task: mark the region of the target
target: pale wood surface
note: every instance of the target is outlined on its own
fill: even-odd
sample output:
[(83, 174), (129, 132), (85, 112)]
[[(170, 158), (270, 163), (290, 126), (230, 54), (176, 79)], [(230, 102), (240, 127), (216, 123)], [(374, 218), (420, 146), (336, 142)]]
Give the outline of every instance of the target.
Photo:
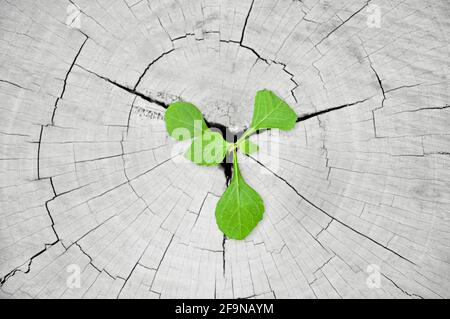
[[(450, 298), (450, 156), (449, 57), (450, 5), (449, 1), (292, 1), (288, 0), (220, 1), (125, 0), (109, 1), (10, 1), (0, 0), (0, 297), (51, 298), (167, 298), (171, 297), (242, 298)], [(264, 199), (266, 210), (263, 221), (245, 241), (224, 240), (215, 223), (214, 208), (226, 185), (223, 171), (216, 167), (206, 168), (178, 161), (177, 143), (166, 135), (162, 105), (180, 98), (196, 103), (208, 119), (240, 130), (250, 122), (254, 93), (261, 88), (270, 88), (286, 100), (302, 119), (293, 131), (279, 135), (279, 163), (273, 168), (273, 158), (261, 151), (257, 160), (242, 158), (242, 174)], [(71, 264), (81, 269), (79, 289), (67, 285)], [(367, 284), (371, 267), (379, 268), (380, 284), (376, 287)], [(377, 8), (380, 13), (379, 28), (367, 22)], [(260, 146), (274, 133), (266, 132), (258, 135)], [(72, 16), (73, 8), (81, 12)]]

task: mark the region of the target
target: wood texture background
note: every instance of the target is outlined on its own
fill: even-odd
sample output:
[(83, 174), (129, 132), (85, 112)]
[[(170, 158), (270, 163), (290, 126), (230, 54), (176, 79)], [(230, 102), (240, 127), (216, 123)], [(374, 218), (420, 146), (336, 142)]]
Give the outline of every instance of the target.
[[(134, 0), (0, 1), (0, 296), (4, 298), (99, 298), (237, 297), (242, 298), (450, 298), (450, 156), (449, 58), (450, 2), (443, 0), (370, 1), (210, 0)], [(257, 160), (243, 159), (242, 174), (265, 200), (265, 218), (245, 241), (226, 240), (215, 224), (214, 208), (225, 187), (225, 175), (219, 167), (206, 168), (178, 161), (177, 144), (164, 130), (164, 106), (179, 98), (195, 103), (209, 120), (240, 130), (250, 122), (255, 91), (270, 88), (291, 104), (301, 119), (293, 131), (278, 134), (279, 161), (261, 151)], [(259, 134), (261, 146), (275, 132)], [(79, 286), (72, 280), (79, 269)]]

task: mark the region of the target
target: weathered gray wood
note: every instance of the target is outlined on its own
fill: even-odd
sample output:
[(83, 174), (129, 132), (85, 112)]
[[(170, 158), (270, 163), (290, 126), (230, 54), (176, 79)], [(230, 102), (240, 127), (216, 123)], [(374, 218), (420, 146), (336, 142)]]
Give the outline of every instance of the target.
[[(170, 297), (241, 298), (450, 298), (450, 202), (449, 59), (448, 42), (450, 7), (448, 1), (260, 1), (171, 1), (87, 1), (0, 1), (0, 272), (1, 298), (166, 298)], [(264, 199), (266, 210), (263, 221), (245, 241), (225, 240), (215, 224), (214, 208), (226, 185), (223, 171), (216, 167), (205, 168), (181, 161), (179, 144), (167, 136), (163, 120), (164, 106), (181, 97), (198, 105), (208, 120), (239, 130), (250, 123), (254, 93), (264, 87), (275, 91), (295, 109), (300, 121), (292, 132), (265, 132), (253, 137), (263, 149), (256, 157), (242, 159), (242, 174)], [(264, 150), (270, 144), (279, 154)]]

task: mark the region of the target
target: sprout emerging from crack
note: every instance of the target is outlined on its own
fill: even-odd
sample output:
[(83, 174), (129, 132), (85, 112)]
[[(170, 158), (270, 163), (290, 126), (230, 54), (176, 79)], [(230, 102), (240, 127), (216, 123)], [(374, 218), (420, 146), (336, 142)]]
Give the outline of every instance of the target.
[(185, 154), (186, 158), (199, 165), (211, 166), (220, 164), (228, 153), (233, 155), (233, 175), (230, 183), (218, 202), (215, 211), (217, 226), (229, 238), (241, 240), (251, 233), (263, 216), (264, 210), (264, 202), (260, 195), (247, 184), (240, 172), (238, 163), (237, 150), (247, 155), (259, 151), (259, 146), (250, 141), (249, 137), (259, 130), (276, 128), (287, 131), (293, 129), (297, 120), (297, 115), (288, 104), (271, 91), (263, 89), (257, 92), (255, 100), (253, 117), (250, 126), (235, 143), (228, 143), (220, 133), (212, 131), (206, 123), (200, 110), (194, 104), (179, 101), (170, 105), (165, 114), (166, 127), (169, 134), (174, 138), (180, 141), (193, 139), (191, 145)]

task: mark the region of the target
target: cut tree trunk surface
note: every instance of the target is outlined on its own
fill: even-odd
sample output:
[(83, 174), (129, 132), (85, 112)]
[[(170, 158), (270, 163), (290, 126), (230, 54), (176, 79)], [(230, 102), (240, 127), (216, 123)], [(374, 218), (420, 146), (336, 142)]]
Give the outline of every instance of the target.
[[(450, 145), (449, 66), (450, 2), (443, 0), (369, 1), (271, 1), (267, 0), (199, 1), (184, 0), (50, 1), (0, 1), (0, 298), (173, 298), (450, 298)], [(201, 167), (183, 160), (182, 152), (187, 146), (168, 137), (163, 119), (166, 106), (179, 98), (197, 105), (210, 125), (237, 133), (249, 126), (256, 90), (271, 89), (291, 105), (298, 115), (297, 127), (290, 132), (265, 131), (251, 138), (261, 146), (260, 152), (248, 158), (240, 155), (242, 175), (265, 201), (264, 218), (245, 240), (237, 241), (225, 238), (215, 223), (215, 205), (226, 187), (230, 167)]]

